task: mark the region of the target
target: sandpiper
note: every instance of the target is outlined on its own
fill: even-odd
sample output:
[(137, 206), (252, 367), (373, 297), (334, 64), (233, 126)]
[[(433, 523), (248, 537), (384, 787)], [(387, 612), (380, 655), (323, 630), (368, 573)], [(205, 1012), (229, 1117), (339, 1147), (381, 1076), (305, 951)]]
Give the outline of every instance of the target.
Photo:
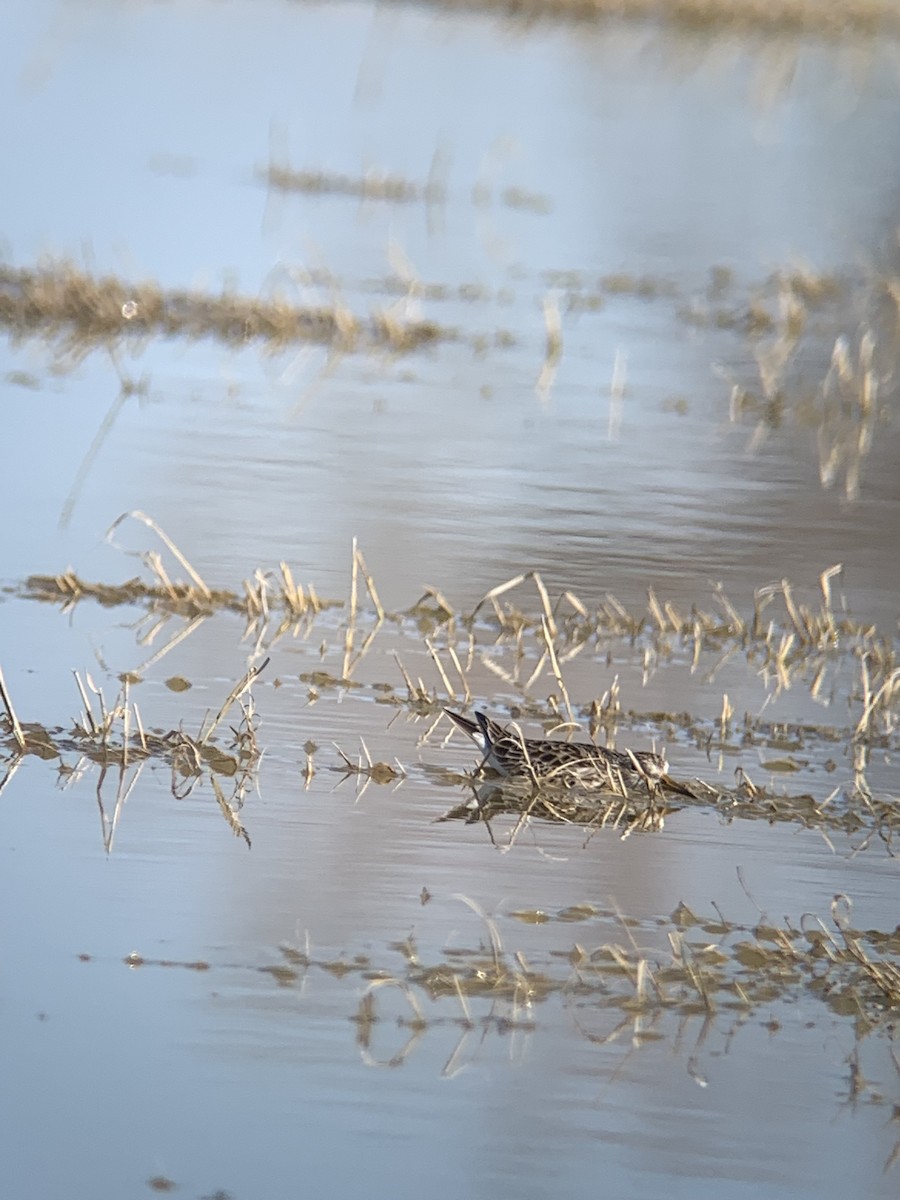
[(485, 713), (476, 710), (474, 720), (445, 708), (452, 721), (472, 739), (485, 756), (478, 769), (489, 768), (505, 776), (530, 776), (534, 781), (552, 785), (623, 793), (627, 787), (643, 783), (652, 791), (661, 786), (683, 795), (694, 796), (692, 791), (668, 776), (668, 763), (664, 757), (651, 751), (612, 750), (592, 744), (556, 741), (540, 738), (526, 738), (516, 731), (489, 718)]

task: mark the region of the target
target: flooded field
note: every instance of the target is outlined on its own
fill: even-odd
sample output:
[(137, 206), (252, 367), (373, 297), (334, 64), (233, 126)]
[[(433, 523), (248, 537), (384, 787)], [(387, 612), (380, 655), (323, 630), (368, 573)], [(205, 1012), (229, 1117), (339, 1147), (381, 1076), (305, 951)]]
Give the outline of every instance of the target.
[[(706, 1197), (894, 1197), (900, 1175), (900, 841), (898, 620), (900, 252), (894, 195), (900, 62), (895, 10), (786, 3), (765, 10), (656, 4), (535, 8), (526, 21), (495, 5), (290, 5), (26, 5), (9, 16), (1, 86), (7, 119), (0, 311), (5, 519), (0, 537), (0, 988), (3, 1192), (11, 1196), (289, 1198), (306, 1189), (331, 1195)], [(444, 709), (503, 722), (518, 772), (498, 779)], [(585, 783), (544, 769), (562, 756), (603, 769)]]

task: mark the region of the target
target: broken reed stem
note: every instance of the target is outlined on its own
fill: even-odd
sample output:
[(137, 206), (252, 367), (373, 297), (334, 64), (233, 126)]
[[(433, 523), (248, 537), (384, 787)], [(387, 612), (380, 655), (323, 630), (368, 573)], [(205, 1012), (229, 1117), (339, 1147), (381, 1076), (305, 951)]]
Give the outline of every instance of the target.
[(178, 600), (178, 592), (168, 575), (159, 552), (154, 550), (149, 550), (140, 555), (156, 576), (159, 583), (173, 601)]
[(358, 541), (355, 535), (352, 540), (351, 585), (350, 591), (349, 624), (351, 632), (354, 625), (357, 611), (358, 601), (358, 572), (359, 564)]
[(441, 661), (435, 648), (430, 639), (424, 638), (425, 644), (435, 664), (446, 692), (448, 698), (454, 701), (456, 700), (456, 693), (451, 684)]
[(835, 626), (832, 603), (831, 588), (831, 580), (842, 573), (843, 568), (842, 564), (836, 564), (823, 571), (820, 577), (820, 585), (823, 596), (823, 614), (827, 622), (829, 632), (833, 637), (835, 630)]
[(129, 684), (128, 679), (126, 676), (123, 687), (123, 770), (128, 764), (128, 755), (130, 730), (129, 711)]
[(471, 1010), (466, 997), (461, 987), (458, 975), (454, 973), (451, 977), (455, 991), (464, 1015), (464, 1024), (471, 1029), (474, 1025)]
[(201, 745), (208, 743), (212, 735), (234, 703), (251, 685), (267, 666), (270, 660), (268, 656), (258, 667), (251, 667), (228, 695), (209, 728), (204, 733), (202, 729), (197, 742)]
[(356, 582), (355, 584), (357, 564), (362, 573), (366, 587), (376, 612), (379, 623), (385, 619), (385, 611), (382, 605), (372, 577), (368, 570), (362, 553), (358, 546), (358, 541), (354, 536), (353, 543), (353, 553), (352, 596), (354, 600), (354, 615), (355, 610)]
[(88, 699), (84, 685), (77, 670), (72, 671), (83, 703), (87, 723), (90, 727), (89, 732), (93, 734), (97, 733), (97, 727), (92, 714), (91, 705)]
[(156, 522), (151, 517), (139, 510), (131, 510), (122, 514), (111, 524), (106, 534), (106, 540), (112, 544), (112, 535), (119, 525), (129, 517), (143, 523), (156, 533), (160, 539), (182, 566), (206, 600), (212, 599), (212, 594), (202, 578), (191, 565), (174, 542)]
[(876, 692), (872, 691), (866, 660), (864, 656), (861, 661), (861, 679), (863, 690), (863, 711), (856, 728), (856, 737), (860, 738), (868, 736), (874, 714), (880, 705), (889, 703), (892, 699), (895, 691), (900, 685), (900, 668), (895, 668)]
[(146, 753), (148, 749), (147, 742), (140, 714), (136, 701), (133, 706), (133, 710), (143, 751)]
[(282, 578), (282, 593), (292, 613), (302, 615), (306, 613), (308, 606), (308, 601), (302, 585), (295, 582), (289, 566), (285, 561), (280, 561), (279, 566)]
[(721, 606), (729, 618), (736, 635), (740, 638), (744, 637), (746, 633), (746, 623), (734, 607), (728, 598), (721, 583), (718, 583), (715, 588), (715, 595)]
[[(544, 670), (548, 655), (545, 648), (542, 652), (531, 674), (525, 683), (522, 690), (526, 694), (530, 693), (532, 688)], [(483, 660), (487, 664), (491, 660)]]
[(226, 797), (214, 772), (210, 772), (209, 777), (221, 812), (234, 835), (243, 839), (249, 849), (251, 847), (251, 840), (236, 811)]
[(554, 677), (562, 695), (568, 720), (573, 724), (577, 724), (573, 712), (571, 703), (558, 660), (546, 616), (542, 616), (542, 629)]
[(660, 606), (658, 599), (653, 588), (649, 586), (648, 591), (648, 606), (652, 616), (659, 628), (660, 632), (665, 633), (668, 627), (668, 621)]
[(345, 678), (349, 678), (350, 668), (350, 658), (353, 648), (355, 633), (355, 626), (358, 603), (358, 550), (357, 537), (352, 538), (350, 595), (349, 600), (349, 618), (344, 634), (344, 659), (342, 669), (342, 674)]
[(398, 654), (394, 651), (393, 656), (395, 660), (407, 687), (410, 701), (414, 701), (422, 699), (427, 699), (427, 694), (420, 681), (420, 687), (415, 685), (403, 665)]
[(456, 652), (452, 644), (448, 644), (447, 651), (450, 658), (462, 683), (464, 690), (464, 698), (467, 703), (471, 697), (471, 691), (464, 670)]
[(587, 619), (589, 615), (588, 609), (576, 594), (569, 590), (565, 590), (561, 595), (570, 605), (577, 614), (584, 619)]
[(2, 669), (0, 667), (0, 699), (1, 699), (9, 720), (15, 740), (20, 750), (24, 752), (26, 748), (26, 742), (17, 716), (13, 707), (12, 702), (6, 687)]
[(809, 639), (809, 632), (808, 628), (801, 618), (801, 614), (798, 610), (793, 598), (792, 588), (790, 583), (787, 579), (781, 580), (781, 588), (786, 608), (791, 621), (797, 633), (803, 641)]
[(501, 624), (503, 624), (503, 615), (496, 602), (497, 597), (514, 588), (529, 578), (527, 574), (521, 574), (489, 590), (476, 604), (470, 615), (474, 618), (485, 603), (491, 601), (496, 615)]
[(332, 744), (350, 772), (357, 774), (362, 773), (361, 760), (358, 759), (355, 764), (337, 743), (332, 740)]
[(539, 595), (542, 605), (547, 627), (553, 640), (558, 636), (558, 631), (547, 591), (539, 572), (532, 572), (532, 578)]
[(115, 714), (110, 715), (106, 708), (102, 688), (98, 688), (94, 683), (89, 673), (86, 672), (85, 677), (87, 684), (98, 698), (101, 719), (100, 728), (103, 738), (104, 743), (107, 743)]

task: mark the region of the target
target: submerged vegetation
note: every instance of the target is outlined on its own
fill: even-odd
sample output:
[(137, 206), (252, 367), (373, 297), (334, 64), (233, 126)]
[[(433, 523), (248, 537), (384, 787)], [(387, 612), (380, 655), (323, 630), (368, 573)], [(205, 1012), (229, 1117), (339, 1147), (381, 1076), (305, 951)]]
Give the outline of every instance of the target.
[(900, 35), (900, 14), (890, 0), (732, 0), (570, 0), (439, 0), (440, 6), (498, 13), (526, 20), (555, 19), (595, 22), (628, 20), (674, 26), (693, 31), (737, 31), (747, 34), (808, 34), (825, 38), (835, 38), (849, 34), (878, 35)]
[(66, 261), (36, 267), (16, 268), (0, 264), (0, 324), (18, 338), (37, 334), (57, 340), (66, 352), (81, 355), (116, 338), (153, 336), (193, 338), (212, 337), (226, 343), (241, 345), (256, 342), (276, 348), (299, 342), (323, 344), (345, 353), (362, 348), (407, 351), (453, 334), (428, 321), (404, 320), (385, 310), (359, 318), (336, 298), (332, 304), (315, 307), (298, 306), (283, 299), (268, 299), (224, 291), (218, 294), (182, 289), (166, 289), (156, 282), (132, 282), (113, 276), (96, 276)]
[[(74, 572), (29, 578), (18, 591), (23, 598), (60, 604), (65, 612), (86, 601), (142, 609), (157, 633), (171, 621), (176, 626), (162, 648), (127, 674), (118, 701), (108, 710), (99, 689), (79, 683), (84, 712), (69, 733), (20, 723), (4, 687), (5, 725), (0, 731), (11, 771), (24, 753), (56, 758), (69, 751), (104, 769), (159, 757), (184, 776), (236, 777), (241, 801), (261, 755), (251, 710), (243, 708), (234, 751), (215, 748), (210, 737), (262, 668), (252, 665), (211, 726), (193, 738), (180, 731), (146, 733), (131, 695), (148, 670), (215, 614), (239, 616), (252, 663), (265, 664), (283, 639), (320, 640), (319, 667), (298, 676), (311, 704), (325, 693), (362, 695), (422, 726), (418, 742), (431, 758), (422, 768), (408, 765), (408, 738), (390, 763), (374, 761), (367, 748), (356, 761), (340, 747), (329, 768), (356, 777), (360, 790), (378, 783), (396, 786), (422, 770), (435, 785), (466, 788), (465, 798), (443, 818), (485, 823), (490, 837), (511, 846), (525, 827), (544, 821), (582, 826), (588, 840), (602, 829), (622, 834), (662, 830), (667, 816), (697, 805), (713, 809), (725, 820), (748, 818), (796, 825), (853, 838), (858, 850), (877, 840), (891, 853), (900, 821), (899, 796), (874, 789), (866, 776), (871, 757), (897, 754), (900, 725), (900, 667), (892, 638), (853, 618), (833, 594), (841, 569), (835, 565), (821, 574), (817, 600), (801, 599), (788, 580), (758, 588), (752, 611), (741, 614), (720, 587), (713, 592), (713, 606), (682, 611), (650, 590), (644, 612), (631, 612), (611, 594), (591, 607), (569, 590), (553, 599), (536, 571), (495, 586), (470, 609), (461, 611), (434, 586), (403, 612), (386, 612), (359, 547), (353, 543), (349, 598), (323, 599), (312, 585), (299, 585), (285, 562), (275, 572), (256, 571), (239, 590), (209, 587), (172, 540), (143, 512), (119, 516), (109, 537), (130, 517), (156, 532), (183, 575), (179, 581), (155, 550), (140, 554), (151, 577), (130, 579), (120, 585), (85, 582)], [(468, 706), (491, 678), (502, 698), (490, 697), (488, 709), (541, 724), (545, 732), (610, 745), (638, 727), (673, 745), (694, 746), (702, 763), (757, 747), (767, 755), (757, 779), (741, 764), (735, 785), (721, 782), (721, 771), (689, 778), (687, 794), (662, 797), (646, 786), (611, 788), (601, 796), (520, 778), (498, 784), (454, 772), (445, 753), (453, 730), (443, 711), (447, 703)], [(572, 695), (566, 676), (577, 657), (608, 661), (621, 654), (641, 661), (645, 677), (673, 662), (712, 679), (726, 661), (763, 679), (771, 697), (801, 686), (814, 699), (827, 692), (845, 694), (849, 723), (842, 725), (793, 724), (735, 712), (726, 693), (719, 715), (626, 710), (617, 676), (601, 696)], [(838, 778), (823, 791), (820, 779), (803, 773), (802, 756), (825, 751)], [(397, 674), (395, 682), (364, 676), (364, 662), (384, 661), (370, 651), (391, 649)], [(320, 763), (318, 747), (308, 745), (299, 769), (308, 788)], [(406, 669), (401, 653), (422, 663), (415, 677)], [(785, 788), (774, 779), (803, 777), (803, 787)], [(843, 773), (831, 759), (835, 753), (846, 760)], [(98, 699), (99, 716), (92, 713), (89, 691)]]

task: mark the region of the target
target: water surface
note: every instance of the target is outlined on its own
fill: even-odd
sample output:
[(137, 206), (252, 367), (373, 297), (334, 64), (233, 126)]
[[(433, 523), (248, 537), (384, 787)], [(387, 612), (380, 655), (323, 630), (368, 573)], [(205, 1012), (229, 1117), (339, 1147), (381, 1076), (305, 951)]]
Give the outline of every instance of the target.
[[(629, 836), (534, 822), (507, 847), (513, 825), (436, 821), (466, 796), (449, 775), (475, 766), (474, 749), (412, 714), (398, 664), (446, 697), (416, 621), (386, 622), (352, 673), (360, 688), (315, 682), (313, 671), (342, 675), (346, 608), (326, 612), (271, 645), (237, 615), (218, 612), (152, 661), (187, 622), (85, 601), (65, 611), (22, 597), (22, 580), (74, 566), (83, 578), (117, 583), (144, 569), (122, 553), (155, 545), (145, 526), (124, 525), (111, 546), (103, 534), (122, 511), (151, 513), (211, 585), (231, 588), (284, 560), (323, 596), (346, 600), (355, 536), (388, 610), (410, 607), (430, 583), (466, 612), (493, 586), (529, 569), (593, 607), (609, 592), (639, 610), (649, 587), (681, 608), (711, 608), (717, 581), (745, 617), (760, 586), (789, 577), (803, 603), (819, 605), (819, 573), (835, 564), (834, 609), (896, 637), (898, 495), (892, 316), (875, 277), (894, 271), (896, 54), (892, 41), (839, 44), (711, 37), (634, 25), (534, 27), (426, 8), (259, 4), (253, 7), (27, 6), (12, 14), (4, 54), (5, 255), (21, 267), (50, 254), (128, 279), (247, 292), (429, 317), (454, 334), (408, 356), (148, 339), (80, 353), (43, 338), (3, 338), (4, 488), (20, 515), (3, 523), (0, 661), (21, 719), (69, 729), (82, 706), (69, 670), (89, 671), (110, 704), (126, 671), (147, 729), (197, 731), (253, 659), (272, 658), (254, 692), (264, 757), (240, 815), (253, 847), (228, 830), (208, 779), (179, 799), (166, 760), (148, 762), (116, 814), (117, 777), (66, 748), (60, 761), (27, 756), (4, 790), (0, 839), (5, 1013), (3, 1159), (10, 1196), (132, 1196), (173, 1181), (181, 1195), (290, 1196), (303, 1186), (337, 1195), (594, 1195), (601, 1175), (608, 1196), (893, 1196), (898, 1078), (889, 1039), (797, 979), (743, 1010), (635, 1012), (611, 983), (608, 996), (567, 986), (574, 947), (637, 946), (658, 969), (678, 905), (746, 929), (829, 917), (835, 893), (851, 896), (856, 929), (896, 927), (897, 866), (879, 838), (755, 820), (700, 807), (671, 814), (662, 833)], [(751, 649), (727, 643), (692, 666), (689, 644), (597, 638), (563, 666), (578, 711), (619, 680), (618, 745), (667, 744), (674, 773), (729, 789), (739, 765), (759, 784), (825, 799), (854, 782), (853, 730), (862, 713), (858, 658), (829, 650), (780, 690)], [(489, 927), (459, 896), (493, 917), (504, 948), (560, 985), (529, 1005), (475, 992), (467, 1025), (461, 1001), (412, 986), (425, 1017), (419, 1029), (401, 988), (381, 987), (368, 1039), (358, 1015), (373, 977), (408, 978), (411, 933), (423, 964), (489, 954)], [(405, 204), (273, 190), (260, 176), (271, 161), (361, 180), (371, 165), (443, 194)], [(799, 267), (834, 286), (813, 300), (774, 406), (756, 367), (785, 329), (773, 273)], [(494, 636), (485, 610), (468, 674), (474, 701), (504, 714), (523, 697), (489, 665), (515, 669), (515, 639)], [(837, 336), (856, 362), (864, 329), (875, 332), (879, 403), (866, 415), (853, 388), (827, 401), (823, 387)], [(341, 777), (334, 742), (354, 758), (362, 735), (374, 758), (406, 769), (399, 787)], [(866, 775), (876, 801), (897, 795), (896, 738), (889, 730), (871, 746)], [(544, 304), (560, 311), (562, 356), (547, 368)], [(786, 729), (742, 741), (744, 717)], [(557, 689), (546, 671), (530, 689), (537, 706)], [(725, 694), (736, 715), (729, 736), (716, 733)], [(758, 304), (775, 323), (756, 336), (749, 316)], [(538, 593), (527, 583), (513, 595), (534, 614)], [(356, 647), (375, 623), (364, 597)], [(725, 936), (691, 928), (698, 945)]]

